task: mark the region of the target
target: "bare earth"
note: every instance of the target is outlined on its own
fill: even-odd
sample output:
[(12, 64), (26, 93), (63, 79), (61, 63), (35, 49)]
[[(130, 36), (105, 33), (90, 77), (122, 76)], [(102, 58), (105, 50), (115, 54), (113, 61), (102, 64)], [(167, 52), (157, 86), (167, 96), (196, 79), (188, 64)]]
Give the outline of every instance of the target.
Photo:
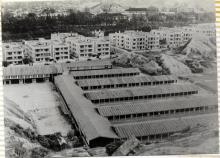
[(59, 132), (64, 136), (66, 135), (69, 130), (71, 130), (71, 126), (64, 118), (61, 114), (58, 107), (60, 103), (58, 99), (58, 94), (52, 89), (53, 85), (50, 83), (35, 83), (31, 84), (25, 84), (5, 85), (4, 88), (4, 95), (9, 99), (15, 102), (19, 105), (22, 110), (31, 116), (35, 124), (37, 132), (41, 135), (53, 134), (54, 133)]

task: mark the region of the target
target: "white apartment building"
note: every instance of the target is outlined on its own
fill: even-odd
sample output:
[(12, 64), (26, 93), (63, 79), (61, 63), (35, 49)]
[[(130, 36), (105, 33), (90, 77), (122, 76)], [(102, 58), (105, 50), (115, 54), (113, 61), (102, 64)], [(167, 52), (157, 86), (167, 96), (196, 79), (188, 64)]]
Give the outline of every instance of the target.
[(157, 34), (149, 33), (146, 32), (145, 34), (146, 38), (144, 39), (146, 39), (145, 46), (146, 44), (146, 49), (151, 50), (159, 49), (160, 47), (160, 42), (159, 44), (160, 38), (161, 37)]
[(69, 32), (71, 33), (53, 33), (51, 34), (51, 38), (52, 42), (54, 40), (59, 40), (63, 42), (64, 42), (66, 38), (71, 37), (78, 37), (83, 36), (78, 34), (79, 33), (75, 33)]
[(52, 40), (52, 45), (51, 45), (52, 47), (53, 59), (57, 61), (62, 61), (62, 60), (64, 61), (70, 59), (70, 53), (68, 44), (67, 44), (63, 42), (54, 40), (53, 42)]
[(52, 59), (53, 53), (52, 55), (51, 44), (51, 40), (47, 40), (42, 38), (38, 39), (40, 40), (25, 41), (25, 53), (27, 53), (27, 55), (31, 56), (33, 60), (33, 62), (44, 62), (49, 60)]
[(205, 23), (201, 24), (195, 25), (190, 26), (193, 27), (195, 32), (198, 33), (202, 34), (208, 36), (206, 37), (215, 38), (216, 36), (215, 23)]
[(24, 56), (24, 49), (22, 45), (22, 43), (18, 43), (12, 42), (14, 43), (3, 43), (3, 61), (7, 61), (10, 64), (22, 64), (22, 60)]
[(145, 50), (146, 42), (145, 44), (146, 39), (145, 34), (142, 32), (135, 31), (131, 30), (132, 31), (126, 31), (122, 33), (115, 33), (109, 34), (110, 43), (114, 46), (125, 49), (132, 50), (132, 51)]
[(159, 40), (165, 40), (166, 42), (166, 46), (170, 48), (175, 48), (181, 46), (187, 42), (188, 40), (192, 38), (192, 34), (188, 31), (184, 31), (178, 28), (168, 28), (164, 27), (157, 30), (152, 30), (151, 33), (155, 35), (159, 36)]
[(66, 38), (66, 42), (69, 46), (70, 50), (70, 54), (71, 54), (74, 56), (78, 57), (79, 60), (84, 60), (102, 58), (110, 58), (110, 42), (104, 39), (105, 38), (87, 37), (68, 37), (70, 38)]

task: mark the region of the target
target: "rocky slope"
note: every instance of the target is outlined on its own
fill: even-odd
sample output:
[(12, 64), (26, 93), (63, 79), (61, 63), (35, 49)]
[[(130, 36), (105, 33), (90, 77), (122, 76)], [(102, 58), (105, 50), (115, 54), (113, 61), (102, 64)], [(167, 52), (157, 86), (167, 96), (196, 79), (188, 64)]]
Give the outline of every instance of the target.
[(147, 52), (137, 53), (133, 52), (133, 53), (123, 50), (118, 56), (118, 57), (113, 59), (113, 64), (124, 67), (137, 67), (145, 73), (152, 75), (171, 74), (180, 75), (178, 74), (184, 75), (188, 75), (192, 73), (201, 73), (205, 72), (216, 71), (216, 43), (215, 39), (199, 35), (201, 36), (196, 36), (192, 39), (185, 45), (173, 50), (169, 50), (161, 52)]
[(4, 105), (5, 125), (5, 133), (6, 157), (9, 158), (13, 158), (15, 157), (20, 158), (37, 157), (41, 157), (46, 155), (49, 151), (40, 145), (40, 143), (35, 139), (37, 135), (35, 131), (34, 124), (33, 124), (31, 119), (27, 114), (22, 111), (18, 105), (11, 101), (6, 98), (4, 98)]

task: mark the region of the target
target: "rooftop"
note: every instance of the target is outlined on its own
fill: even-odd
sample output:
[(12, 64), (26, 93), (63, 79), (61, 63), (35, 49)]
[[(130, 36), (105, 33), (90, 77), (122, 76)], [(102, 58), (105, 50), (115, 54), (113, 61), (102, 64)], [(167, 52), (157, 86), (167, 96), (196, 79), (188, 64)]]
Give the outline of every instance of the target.
[(69, 108), (81, 129), (86, 138), (88, 142), (99, 137), (116, 138), (118, 138), (117, 137), (113, 131), (112, 131), (110, 122), (105, 118), (101, 116), (96, 112), (95, 107), (92, 103), (83, 96), (83, 92), (79, 87), (74, 84), (74, 80), (72, 76), (70, 75), (64, 75), (60, 76), (55, 77), (55, 83), (61, 92)]
[(189, 127), (194, 127), (200, 125), (205, 125), (209, 126), (212, 122), (217, 122), (218, 116), (215, 114), (211, 114), (213, 115), (202, 115), (187, 117), (177, 118), (160, 120), (147, 122), (143, 122), (131, 123), (124, 124), (114, 125), (115, 130), (119, 137), (124, 138), (128, 138), (133, 136), (134, 135), (137, 137), (142, 136), (146, 136), (159, 134), (163, 134), (176, 132), (180, 132), (188, 128)]
[(103, 75), (118, 74), (122, 74), (120, 75), (127, 73), (140, 73), (140, 70), (137, 68), (125, 68), (123, 69), (119, 68), (117, 69), (110, 69), (100, 70), (90, 71), (92, 70), (88, 71), (89, 70), (85, 71), (75, 71), (71, 73), (74, 77), (79, 76), (88, 76)]
[(177, 80), (177, 78), (173, 76), (169, 75), (155, 76), (151, 76), (145, 75), (147, 76), (143, 76), (125, 77), (112, 78), (96, 79), (91, 79), (77, 80), (77, 83), (80, 87), (89, 86), (87, 87), (91, 86), (108, 85), (124, 84), (135, 83), (151, 82), (162, 81)]
[(159, 94), (178, 93), (190, 91), (198, 91), (198, 87), (192, 84), (183, 84), (185, 85), (177, 84), (172, 84), (170, 85), (163, 85), (151, 87), (135, 88), (129, 88), (125, 90), (110, 90), (94, 91), (86, 93), (85, 94), (86, 97), (90, 100), (111, 99), (109, 98), (120, 98), (129, 97), (142, 96), (158, 94)]
[(15, 50), (16, 49), (23, 49), (22, 44), (23, 43), (10, 42), (12, 43), (3, 43), (3, 49), (10, 50), (11, 49)]
[(14, 66), (11, 66), (3, 68), (3, 75), (6, 76), (15, 76), (32, 75), (45, 74), (49, 74), (56, 73), (57, 72), (56, 68), (51, 65), (36, 65), (32, 66), (26, 65), (18, 65)]
[(148, 102), (144, 101), (136, 102), (125, 102), (118, 104), (105, 104), (98, 107), (97, 109), (100, 114), (101, 115), (106, 117), (111, 116), (122, 115), (133, 114), (149, 112), (162, 111), (170, 110), (171, 109), (175, 110), (176, 109), (190, 108), (194, 107), (207, 106), (217, 105), (217, 96), (208, 96), (204, 97), (198, 96), (192, 96), (194, 97), (171, 98), (173, 99), (159, 100), (161, 101), (156, 100)]

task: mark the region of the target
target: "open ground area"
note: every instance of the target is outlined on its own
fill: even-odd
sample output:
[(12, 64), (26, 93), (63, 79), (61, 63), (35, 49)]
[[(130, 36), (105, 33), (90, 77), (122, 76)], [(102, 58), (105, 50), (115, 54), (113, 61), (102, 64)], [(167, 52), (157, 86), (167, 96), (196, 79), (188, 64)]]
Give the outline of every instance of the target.
[(53, 134), (54, 133), (59, 132), (63, 135), (66, 135), (67, 133), (71, 128), (71, 126), (65, 119), (61, 114), (58, 106), (59, 106), (60, 103), (58, 99), (58, 94), (53, 89), (53, 84), (51, 83), (38, 83), (34, 84), (27, 84), (5, 85), (4, 88), (4, 95), (11, 100), (15, 102), (20, 106), (23, 111), (30, 115), (33, 120), (36, 127), (38, 133), (41, 135)]

